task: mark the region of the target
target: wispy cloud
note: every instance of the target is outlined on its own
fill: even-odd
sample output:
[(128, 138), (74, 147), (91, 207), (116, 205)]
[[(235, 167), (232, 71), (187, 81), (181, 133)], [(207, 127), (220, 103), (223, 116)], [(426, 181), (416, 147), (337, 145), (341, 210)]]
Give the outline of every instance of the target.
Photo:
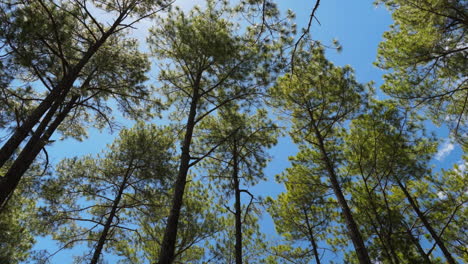
[(435, 154), (435, 158), (436, 160), (441, 161), (447, 157), (454, 149), (454, 144), (449, 140), (451, 139), (447, 139), (439, 148), (438, 152)]
[(468, 163), (467, 161), (462, 160), (458, 162), (458, 167), (457, 171), (462, 175), (464, 175), (464, 174), (466, 171)]

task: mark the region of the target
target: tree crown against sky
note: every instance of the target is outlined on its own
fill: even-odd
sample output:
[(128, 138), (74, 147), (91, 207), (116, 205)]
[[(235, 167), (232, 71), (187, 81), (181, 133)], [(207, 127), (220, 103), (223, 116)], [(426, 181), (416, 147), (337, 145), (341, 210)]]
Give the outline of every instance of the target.
[[(466, 8), (457, 1), (380, 0), (392, 15), (394, 24), (387, 28), (379, 45), (373, 43), (376, 65), (385, 71), (383, 78), (372, 76), (380, 87), (362, 81), (361, 63), (346, 55), (335, 55), (336, 46), (324, 44), (332, 41), (320, 37), (334, 14), (331, 2), (316, 1), (305, 6), (285, 1), (207, 1), (194, 8), (180, 7), (178, 1), (31, 1), (3, 1), (1, 10), (0, 105), (1, 150), (0, 187), (0, 259), (9, 263), (44, 262), (55, 263), (71, 251), (76, 263), (122, 262), (129, 263), (456, 263), (467, 261), (466, 212), (466, 113)], [(120, 130), (113, 143), (101, 148), (90, 126)], [(143, 24), (148, 48), (143, 48), (130, 32)], [(56, 150), (77, 139), (82, 140), (64, 153)], [(450, 160), (440, 162), (451, 149), (456, 149)], [(444, 131), (432, 133), (434, 125), (441, 125)], [(341, 56), (351, 65), (335, 62)], [(115, 137), (105, 132), (105, 143)], [(75, 149), (85, 155), (70, 155)], [(103, 153), (93, 155), (100, 147)], [(298, 14), (287, 10), (291, 6)]]

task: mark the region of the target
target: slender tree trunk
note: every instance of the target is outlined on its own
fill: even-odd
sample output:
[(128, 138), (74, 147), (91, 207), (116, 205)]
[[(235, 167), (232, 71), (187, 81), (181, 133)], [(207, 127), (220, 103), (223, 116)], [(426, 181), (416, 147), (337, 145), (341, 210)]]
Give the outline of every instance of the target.
[(54, 89), (47, 96), (32, 112), (21, 125), (17, 128), (13, 134), (3, 146), (0, 150), (0, 168), (9, 160), (19, 146), (32, 130), (34, 126), (38, 123), (40, 119), (44, 114), (51, 106), (56, 99), (59, 94), (59, 89)]
[[(11, 157), (15, 151), (26, 138), (47, 110), (54, 110), (50, 108), (57, 99), (58, 95), (62, 101), (65, 99), (82, 70), (92, 57), (114, 32), (126, 16), (124, 12), (122, 12), (111, 27), (88, 49), (81, 59), (64, 77), (55, 89), (53, 89), (43, 102), (37, 107), (33, 111), (22, 125), (16, 129), (14, 133), (4, 145), (0, 151), (0, 167), (2, 167)], [(40, 141), (35, 138), (29, 141), (18, 157), (5, 175), (0, 180), (0, 211), (5, 206), (8, 199), (13, 193), (23, 175), (32, 163), (50, 137), (65, 118), (70, 111), (67, 105), (66, 109), (60, 113), (48, 130), (42, 137)], [(50, 112), (54, 114), (55, 110)], [(75, 100), (79, 97), (75, 96)]]
[(41, 118), (57, 99), (58, 96), (63, 95), (62, 97), (65, 98), (84, 67), (92, 57), (113, 33), (124, 18), (122, 13), (116, 20), (114, 24), (89, 48), (78, 63), (67, 73), (65, 75), (58, 84), (34, 110), (29, 114), (24, 122), (17, 128), (13, 134), (3, 146), (0, 150), (0, 169), (11, 157), (15, 151), (26, 138), (36, 124), (38, 124)]
[(318, 127), (313, 122), (315, 136), (318, 142), (319, 149), (327, 170), (331, 185), (337, 199), (338, 203), (341, 207), (343, 216), (351, 239), (353, 243), (357, 256), (360, 264), (371, 264), (367, 249), (365, 245), (358, 227), (353, 217), (350, 209), (343, 193), (335, 171), (334, 163), (330, 160), (324, 144), (324, 140), (320, 131)]
[(118, 192), (115, 198), (110, 212), (100, 236), (91, 260), (90, 264), (97, 264), (103, 248), (107, 239), (108, 234), (120, 203), (123, 192), (125, 189), (129, 178), (131, 174), (133, 164), (133, 160), (131, 160), (123, 179), (121, 184), (120, 184)]
[(242, 264), (242, 220), (241, 213), (242, 215), (241, 206), (240, 194), (241, 195), (239, 180), (238, 163), (238, 156), (236, 143), (234, 143), (233, 158), (233, 180), (235, 192), (235, 237), (236, 241), (235, 246), (235, 252), (236, 264)]
[[(39, 125), (34, 132), (32, 136), (28, 142), (28, 144), (35, 144), (40, 138), (60, 106), (65, 99), (67, 94), (68, 90), (64, 91), (60, 94), (61, 93), (55, 93), (59, 90), (55, 88), (46, 98), (33, 112), (30, 116), (35, 116), (37, 111), (38, 112), (43, 109), (47, 109), (38, 117), (36, 122), (32, 126), (26, 125), (32, 123), (27, 120), (18, 128), (19, 132), (14, 134), (5, 144), (2, 148), (0, 152), (0, 166), (1, 168), (8, 159), (9, 159), (20, 144), (27, 136), (30, 131), (32, 131), (32, 128), (39, 120), (46, 111), (47, 113), (44, 118), (40, 121)], [(31, 128), (30, 130), (25, 130), (25, 126)], [(49, 102), (49, 100), (53, 100)]]
[(423, 248), (421, 246), (417, 238), (415, 237), (414, 236), (409, 228), (404, 225), (403, 227), (405, 228), (406, 232), (408, 235), (413, 244), (415, 245), (417, 249), (424, 261), (423, 263), (427, 264), (431, 264), (432, 263), (428, 256), (425, 252)]
[(402, 183), (400, 180), (396, 180), (398, 185), (405, 195), (406, 198), (417, 215), (436, 243), (441, 250), (444, 256), (449, 264), (456, 264), (456, 262), (448, 250), (445, 246), (444, 242), (441, 239), (427, 219), (425, 215), (421, 211), (415, 200), (413, 199), (411, 195), (406, 188)]
[(315, 240), (313, 233), (312, 227), (311, 227), (307, 211), (304, 207), (303, 210), (305, 216), (306, 224), (310, 242), (311, 242), (314, 254), (315, 259), (317, 264), (321, 264), (320, 259), (318, 252), (318, 247)]
[[(384, 254), (391, 264), (395, 263), (394, 262), (392, 255), (389, 250), (387, 246), (387, 244), (391, 244), (391, 241), (387, 241), (390, 239), (387, 237), (385, 237), (383, 236), (381, 231), (379, 231), (383, 228), (380, 226), (380, 230), (376, 225), (372, 219), (372, 217), (370, 214), (366, 213), (367, 216), (370, 220), (370, 224), (374, 233), (377, 234), (378, 239), (380, 242), (383, 249)], [(379, 222), (378, 220), (375, 221)]]
[(199, 76), (194, 86), (191, 104), (187, 122), (185, 135), (182, 147), (181, 159), (178, 174), (174, 188), (174, 193), (172, 201), (172, 205), (168, 219), (163, 239), (158, 263), (161, 264), (171, 264), (174, 260), (175, 249), (180, 213), (183, 203), (183, 199), (188, 171), (190, 166), (190, 147), (194, 128), (197, 109), (199, 98), (199, 85), (201, 76)]
[(74, 106), (74, 104), (79, 97), (75, 95), (62, 111), (58, 114), (53, 122), (49, 126), (42, 136), (38, 139), (33, 136), (9, 169), (0, 183), (0, 208), (5, 207), (8, 197), (12, 195), (22, 176), (27, 170), (33, 162), (38, 154), (48, 141), (52, 135)]
[[(374, 201), (374, 192), (370, 189), (366, 179), (362, 174), (362, 178), (368, 198), (368, 200), (371, 206), (373, 215), (375, 216), (375, 220), (376, 224), (372, 219), (372, 217), (368, 212), (367, 214), (375, 233), (376, 233), (381, 243), (385, 253), (390, 262), (398, 264), (400, 263), (398, 256), (395, 251), (392, 240), (392, 236), (393, 234), (391, 230), (386, 231), (384, 222), (386, 222), (382, 220), (378, 211), (378, 205)], [(391, 215), (392, 210), (387, 207), (387, 214)], [(386, 192), (383, 189), (382, 192)]]

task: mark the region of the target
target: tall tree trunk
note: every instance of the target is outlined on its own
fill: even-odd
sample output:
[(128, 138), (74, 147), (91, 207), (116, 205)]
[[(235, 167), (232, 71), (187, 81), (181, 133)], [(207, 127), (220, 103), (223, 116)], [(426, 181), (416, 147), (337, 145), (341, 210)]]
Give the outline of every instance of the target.
[(415, 245), (419, 253), (423, 259), (424, 260), (423, 263), (426, 264), (430, 264), (432, 263), (428, 256), (420, 244), (417, 238), (415, 237), (414, 236), (409, 228), (404, 224), (402, 224), (403, 228), (405, 228), (406, 232), (408, 235), (413, 244)]
[(117, 211), (123, 192), (125, 189), (129, 178), (131, 174), (133, 164), (133, 160), (131, 160), (123, 179), (119, 187), (117, 194), (115, 198), (110, 212), (100, 236), (91, 260), (90, 264), (97, 264), (103, 248), (107, 239), (108, 234)]
[(235, 254), (236, 264), (242, 264), (242, 216), (240, 194), (241, 194), (239, 181), (238, 160), (238, 156), (236, 142), (234, 143), (233, 158), (233, 179), (235, 194), (235, 241), (236, 239), (235, 248)]
[(84, 67), (99, 49), (115, 31), (117, 27), (122, 21), (125, 15), (121, 14), (110, 28), (91, 46), (88, 49), (79, 62), (67, 73), (64, 76), (58, 84), (34, 110), (27, 116), (25, 121), (20, 126), (16, 128), (14, 133), (2, 147), (0, 150), (0, 169), (11, 157), (15, 151), (26, 138), (36, 124), (38, 124), (42, 116), (51, 108), (52, 104), (56, 101), (58, 96), (63, 95), (61, 97), (65, 98)]
[(371, 264), (367, 249), (365, 245), (358, 227), (353, 217), (350, 209), (342, 191), (338, 178), (335, 172), (335, 168), (333, 163), (330, 159), (327, 152), (324, 144), (324, 140), (321, 133), (319, 129), (313, 121), (313, 127), (316, 138), (318, 142), (318, 145), (321, 155), (326, 167), (331, 185), (341, 209), (350, 237), (352, 241), (360, 264)]
[[(385, 254), (389, 260), (392, 264), (394, 263), (399, 264), (400, 262), (399, 258), (395, 251), (393, 242), (392, 238), (393, 234), (392, 230), (385, 230), (385, 220), (382, 220), (378, 211), (378, 206), (375, 202), (373, 189), (369, 187), (368, 183), (366, 178), (362, 174), (362, 180), (363, 180), (367, 196), (372, 209), (372, 213), (375, 217), (375, 224), (372, 217), (367, 211), (368, 218), (370, 219), (371, 225), (380, 241), (384, 250)], [(392, 211), (389, 207), (386, 207), (388, 215), (392, 215)], [(382, 189), (382, 193), (386, 192)], [(385, 195), (384, 197), (385, 201), (386, 201)], [(386, 203), (387, 206), (389, 205)]]
[(0, 208), (6, 207), (6, 202), (13, 193), (23, 175), (34, 161), (36, 157), (58, 127), (66, 117), (73, 107), (79, 96), (74, 96), (61, 112), (57, 115), (55, 119), (39, 139), (33, 136), (9, 169), (0, 182)]
[(171, 264), (174, 260), (179, 218), (181, 209), (183, 204), (183, 199), (188, 171), (190, 166), (190, 147), (192, 139), (197, 109), (199, 98), (199, 85), (201, 76), (198, 76), (194, 86), (188, 119), (187, 118), (186, 130), (182, 148), (180, 164), (177, 178), (175, 184), (171, 210), (167, 222), (158, 262), (160, 264)]
[(406, 188), (399, 179), (397, 179), (397, 183), (398, 185), (405, 195), (406, 198), (417, 215), (434, 240), (435, 242), (441, 250), (444, 256), (449, 264), (456, 264), (456, 262), (450, 253), (445, 246), (444, 242), (441, 239), (427, 219), (425, 215), (421, 211), (415, 200), (413, 199), (411, 195)]
[(20, 126), (16, 128), (14, 133), (2, 147), (0, 150), (0, 169), (9, 160), (19, 146), (32, 130), (35, 125), (36, 125), (47, 110), (49, 110), (59, 94), (59, 89), (53, 89), (47, 96), (31, 113), (26, 119)]
[(303, 208), (304, 216), (305, 216), (306, 224), (307, 229), (310, 242), (311, 242), (313, 251), (316, 262), (316, 264), (320, 264), (320, 258), (318, 252), (318, 247), (315, 240), (313, 232), (312, 227), (310, 224), (309, 218), (308, 215), (306, 208)]
[[(64, 100), (70, 91), (74, 83), (82, 70), (98, 50), (115, 31), (125, 17), (125, 12), (122, 12), (113, 24), (86, 52), (77, 64), (64, 76), (55, 89), (53, 89), (43, 102), (39, 106), (35, 108), (22, 125), (16, 129), (14, 133), (4, 145), (0, 151), (0, 168), (10, 159), (14, 152), (26, 138), (47, 110), (52, 110), (51, 107), (58, 98)], [(46, 132), (39, 141), (35, 138), (29, 141), (18, 157), (5, 175), (0, 180), (0, 211), (5, 206), (8, 199), (13, 193), (19, 182), (22, 176), (27, 170), (39, 153), (42, 148), (56, 129), (66, 117), (70, 110), (67, 105), (66, 109), (60, 113)], [(75, 101), (79, 96), (74, 96)], [(50, 112), (54, 115), (54, 110)]]

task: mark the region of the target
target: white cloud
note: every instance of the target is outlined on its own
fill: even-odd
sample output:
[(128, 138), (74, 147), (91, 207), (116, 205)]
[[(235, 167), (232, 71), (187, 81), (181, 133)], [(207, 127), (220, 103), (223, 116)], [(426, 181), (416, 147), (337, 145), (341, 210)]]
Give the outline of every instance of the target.
[(447, 198), (447, 196), (444, 192), (440, 191), (437, 193), (437, 195), (439, 198), (439, 199), (443, 200)]
[(439, 160), (437, 161), (441, 161), (447, 157), (454, 149), (454, 145), (448, 138), (439, 148), (438, 152), (435, 155), (435, 159)]
[(461, 160), (457, 165), (458, 165), (457, 171), (461, 174), (459, 175), (464, 175), (464, 174), (466, 171), (468, 164), (468, 162), (466, 161)]

